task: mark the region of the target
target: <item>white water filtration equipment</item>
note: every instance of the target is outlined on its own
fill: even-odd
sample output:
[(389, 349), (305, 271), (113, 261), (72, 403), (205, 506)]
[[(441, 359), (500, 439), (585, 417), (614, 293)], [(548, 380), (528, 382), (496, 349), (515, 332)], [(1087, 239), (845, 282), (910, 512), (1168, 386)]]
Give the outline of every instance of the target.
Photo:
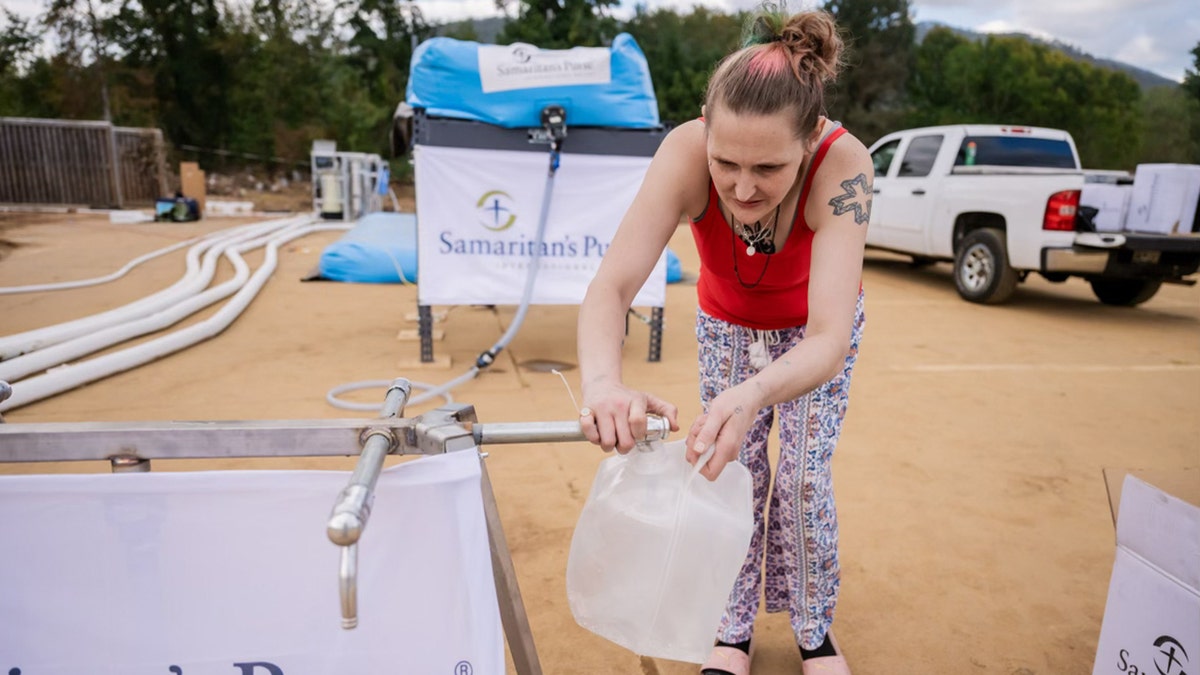
[(374, 154), (336, 151), (336, 142), (327, 140), (314, 140), (311, 155), (314, 210), (327, 219), (352, 221), (365, 214), (382, 210), (382, 196), (387, 194), (390, 171), (386, 163), (379, 155)]

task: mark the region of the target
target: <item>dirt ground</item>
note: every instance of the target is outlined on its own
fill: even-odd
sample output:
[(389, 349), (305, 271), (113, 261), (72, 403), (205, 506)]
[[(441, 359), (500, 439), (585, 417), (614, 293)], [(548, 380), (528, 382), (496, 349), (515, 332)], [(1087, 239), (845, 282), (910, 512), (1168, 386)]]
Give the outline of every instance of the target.
[[(867, 326), (844, 432), (834, 461), (844, 583), (834, 629), (856, 675), (972, 673), (1066, 675), (1091, 673), (1114, 554), (1114, 530), (1102, 469), (1117, 467), (1171, 470), (1200, 464), (1200, 288), (1169, 285), (1144, 306), (1127, 310), (1100, 305), (1080, 279), (1055, 285), (1033, 277), (1003, 306), (977, 306), (958, 299), (946, 264), (916, 270), (899, 257), (870, 252), (865, 271)], [(344, 382), (400, 377), (438, 384), (458, 375), (505, 331), (514, 308), (447, 307), (435, 353), (452, 357), (449, 368), (418, 366), (418, 343), (398, 336), (415, 328), (415, 286), (300, 282), (339, 233), (327, 232), (296, 240), (281, 250), (277, 272), (248, 310), (220, 336), (150, 364), (5, 413), (7, 423), (159, 420), (302, 419), (370, 416), (336, 409), (323, 400), (327, 390)], [(549, 674), (695, 673), (687, 664), (644, 661), (576, 626), (566, 605), (565, 568), (572, 531), (602, 453), (584, 443), (491, 447), (488, 464), (543, 669)], [(0, 287), (106, 275), (141, 253), (243, 221), (215, 219), (189, 224), (112, 225), (103, 214), (9, 215), (0, 221)], [(456, 400), (473, 404), (482, 422), (573, 420), (576, 413), (560, 379), (535, 367), (544, 360), (575, 364), (575, 308), (534, 306), (523, 329), (493, 368), (454, 391)], [(648, 329), (633, 321), (623, 363), (628, 383), (677, 402), (684, 429), (699, 411), (694, 333), (695, 288), (686, 281), (668, 286), (662, 361), (647, 363)], [(181, 251), (138, 267), (124, 278), (101, 286), (49, 293), (0, 295), (0, 335), (8, 335), (109, 309), (168, 286), (182, 275)], [(757, 627), (756, 674), (799, 673), (800, 661), (784, 615), (761, 615)], [(155, 462), (155, 470), (269, 467), (350, 469), (353, 459)], [(0, 465), (0, 473), (109, 470), (99, 464)], [(691, 279), (698, 268), (689, 233), (682, 227), (671, 244)], [(380, 390), (355, 394), (356, 400), (377, 401)], [(578, 393), (578, 369), (564, 373)]]

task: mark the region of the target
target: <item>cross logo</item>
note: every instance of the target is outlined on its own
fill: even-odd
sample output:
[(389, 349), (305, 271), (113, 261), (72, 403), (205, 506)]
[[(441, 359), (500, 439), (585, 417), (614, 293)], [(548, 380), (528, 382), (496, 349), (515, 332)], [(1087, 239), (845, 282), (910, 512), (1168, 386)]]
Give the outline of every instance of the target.
[(480, 214), (480, 223), (488, 230), (498, 232), (508, 229), (515, 223), (517, 217), (513, 205), (513, 199), (506, 193), (499, 190), (493, 190), (487, 192), (478, 199), (476, 206)]
[(1163, 635), (1154, 641), (1154, 646), (1159, 648), (1159, 655), (1155, 657), (1154, 663), (1160, 675), (1187, 675), (1183, 670), (1188, 660), (1188, 656), (1181, 643), (1171, 636)]

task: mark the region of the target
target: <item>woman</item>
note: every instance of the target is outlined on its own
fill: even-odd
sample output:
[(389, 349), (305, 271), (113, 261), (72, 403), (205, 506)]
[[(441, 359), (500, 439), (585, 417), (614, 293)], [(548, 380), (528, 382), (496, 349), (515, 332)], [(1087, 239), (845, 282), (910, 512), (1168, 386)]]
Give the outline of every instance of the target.
[[(653, 395), (624, 387), (621, 377), (621, 342), (626, 312), (684, 214), (689, 218), (701, 260), (697, 325), (701, 394), (704, 411), (687, 432), (688, 460), (694, 464), (710, 445), (716, 449), (700, 473), (714, 481), (728, 462), (739, 459), (753, 474), (757, 526), (748, 555), (716, 633), (717, 644), (702, 673), (749, 673), (751, 635), (762, 586), (764, 549), (767, 612), (788, 610), (806, 674), (850, 672), (829, 635), (838, 590), (837, 527), (829, 465), (846, 408), (849, 382), (862, 330), (861, 268), (872, 195), (873, 168), (865, 147), (837, 123), (822, 116), (825, 83), (835, 79), (843, 46), (831, 16), (818, 10), (791, 15), (761, 11), (749, 24), (745, 46), (722, 61), (709, 81), (701, 118), (674, 128), (662, 142), (581, 306), (578, 331), (583, 398), (582, 425), (589, 440), (607, 450), (629, 451), (644, 433), (646, 413), (664, 415), (677, 430), (677, 407)], [(774, 417), (780, 422), (780, 455), (766, 528), (764, 514), (771, 474), (766, 445)]]

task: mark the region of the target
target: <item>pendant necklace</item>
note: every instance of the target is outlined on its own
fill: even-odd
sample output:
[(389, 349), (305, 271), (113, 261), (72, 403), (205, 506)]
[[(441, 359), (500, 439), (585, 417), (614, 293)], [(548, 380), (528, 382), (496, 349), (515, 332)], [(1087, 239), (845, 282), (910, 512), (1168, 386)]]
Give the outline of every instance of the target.
[(774, 236), (781, 207), (781, 203), (776, 209), (770, 220), (764, 225), (760, 220), (752, 224), (738, 222), (731, 212), (730, 216), (733, 221), (733, 230), (746, 246), (746, 256), (752, 256), (757, 252), (769, 255), (775, 252)]
[[(731, 249), (733, 266), (736, 278), (742, 287), (749, 290), (758, 286), (764, 277), (772, 257), (775, 252), (774, 237), (774, 226), (777, 222), (781, 205), (777, 207), (769, 227), (756, 222), (752, 230), (737, 223), (736, 218), (731, 217), (735, 223), (735, 227), (730, 228), (732, 243)], [(737, 258), (737, 245), (739, 240), (747, 245), (746, 252), (747, 256), (752, 256), (758, 251), (767, 256), (758, 276), (753, 283), (747, 283), (741, 278)], [(749, 234), (742, 234), (748, 230)]]

